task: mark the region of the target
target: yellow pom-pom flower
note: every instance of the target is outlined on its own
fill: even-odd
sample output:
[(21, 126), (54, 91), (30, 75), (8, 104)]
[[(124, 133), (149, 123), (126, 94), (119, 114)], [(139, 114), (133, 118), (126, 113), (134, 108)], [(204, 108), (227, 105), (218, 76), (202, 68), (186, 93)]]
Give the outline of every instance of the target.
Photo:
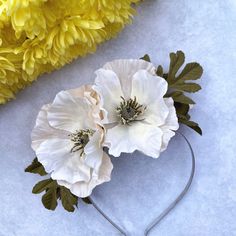
[(98, 44), (113, 37), (128, 23), (135, 12), (131, 5), (141, 0), (43, 0), (0, 0), (0, 105), (15, 97), (16, 92), (28, 85), (38, 77), (42, 73), (49, 72), (62, 66), (76, 58), (95, 51)]

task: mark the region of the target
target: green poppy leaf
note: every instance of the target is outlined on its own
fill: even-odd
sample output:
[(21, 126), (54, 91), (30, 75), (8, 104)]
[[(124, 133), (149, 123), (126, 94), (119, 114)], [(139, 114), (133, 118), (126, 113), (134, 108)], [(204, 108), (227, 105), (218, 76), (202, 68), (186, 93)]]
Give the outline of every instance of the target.
[(195, 62), (192, 63), (189, 63), (185, 66), (183, 70), (177, 78), (176, 80), (178, 81), (182, 80), (180, 81), (191, 80), (196, 80), (198, 79), (202, 76), (203, 72), (203, 68), (200, 66), (201, 65)]
[(169, 95), (170, 96), (171, 96), (175, 102), (177, 102), (185, 104), (195, 104), (195, 102), (193, 100), (186, 96), (181, 92), (174, 92)]
[(55, 181), (50, 178), (50, 179), (43, 180), (37, 183), (33, 188), (32, 193), (37, 194), (42, 192), (48, 189), (57, 185), (56, 181)]
[(157, 75), (161, 77), (163, 77), (163, 69), (161, 65), (159, 65), (156, 71), (156, 75)]
[(87, 198), (81, 198), (84, 203), (88, 204), (92, 204), (92, 203), (89, 198), (90, 197), (85, 197)]
[(52, 188), (48, 189), (44, 195), (42, 197), (42, 202), (45, 208), (49, 210), (55, 210), (55, 209), (57, 206), (57, 188), (53, 187), (55, 188)]
[(186, 125), (201, 135), (202, 135), (202, 131), (198, 124), (195, 122), (187, 120), (181, 119), (179, 119), (179, 122)]
[(75, 207), (73, 206), (77, 206), (78, 201), (78, 197), (77, 197), (70, 192), (70, 190), (66, 188), (61, 186), (60, 189), (60, 196), (64, 209), (70, 212), (73, 212), (75, 209)]
[(201, 86), (195, 83), (183, 83), (185, 84), (176, 85), (172, 87), (177, 90), (186, 92), (191, 93), (197, 92), (197, 91), (201, 90)]
[(33, 173), (36, 174), (40, 174), (38, 175), (43, 176), (47, 175), (47, 174), (42, 164), (38, 161), (37, 156), (30, 165), (25, 169), (25, 172)]
[(171, 84), (175, 82), (175, 78), (176, 74), (181, 67), (184, 63), (185, 59), (185, 56), (183, 52), (181, 51), (177, 51), (177, 53), (170, 53), (170, 63), (168, 76), (167, 81), (168, 81), (170, 85)]
[(177, 114), (180, 114), (186, 116), (187, 113), (188, 115), (189, 110), (189, 106), (190, 105), (181, 103), (175, 102), (174, 103), (174, 104)]
[(141, 59), (148, 62), (151, 62), (151, 60), (148, 54), (145, 54), (144, 56), (139, 59)]

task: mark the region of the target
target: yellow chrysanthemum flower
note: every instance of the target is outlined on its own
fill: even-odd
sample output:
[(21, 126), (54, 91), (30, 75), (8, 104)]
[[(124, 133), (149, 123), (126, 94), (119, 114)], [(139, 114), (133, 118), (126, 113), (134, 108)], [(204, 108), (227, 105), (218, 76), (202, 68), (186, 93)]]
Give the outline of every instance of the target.
[(0, 104), (3, 104), (14, 97), (15, 93), (29, 84), (41, 74), (59, 68), (67, 63), (71, 62), (74, 58), (94, 52), (98, 44), (115, 36), (126, 24), (130, 22), (132, 16), (135, 12), (131, 5), (141, 0), (42, 0), (0, 0)]

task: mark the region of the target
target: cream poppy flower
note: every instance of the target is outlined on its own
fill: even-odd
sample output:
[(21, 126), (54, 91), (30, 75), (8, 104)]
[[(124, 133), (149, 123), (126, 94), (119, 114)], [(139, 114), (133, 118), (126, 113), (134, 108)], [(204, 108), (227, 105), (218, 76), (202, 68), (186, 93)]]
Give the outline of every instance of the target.
[(120, 156), (121, 152), (130, 153), (138, 150), (149, 156), (155, 158), (159, 157), (160, 153), (166, 149), (169, 141), (179, 127), (175, 109), (172, 98), (163, 98), (167, 91), (168, 85), (164, 79), (155, 75), (155, 67), (150, 63), (143, 60), (117, 60), (108, 63), (102, 68), (96, 71), (97, 76), (93, 88), (101, 97), (102, 108), (105, 114), (103, 123), (106, 127), (107, 131), (104, 145), (109, 147), (109, 154), (116, 156)]
[(109, 181), (113, 166), (107, 154), (103, 152), (102, 145), (104, 137), (104, 130), (100, 123), (101, 118), (99, 100), (97, 94), (92, 90), (90, 86), (84, 86), (77, 89), (59, 92), (52, 104), (43, 106), (38, 116), (36, 123), (32, 133), (32, 147), (35, 151), (39, 161), (43, 164), (47, 173), (50, 173), (52, 179), (57, 180), (58, 184), (67, 187), (71, 192), (79, 197), (85, 197), (89, 196), (94, 188), (101, 183)]

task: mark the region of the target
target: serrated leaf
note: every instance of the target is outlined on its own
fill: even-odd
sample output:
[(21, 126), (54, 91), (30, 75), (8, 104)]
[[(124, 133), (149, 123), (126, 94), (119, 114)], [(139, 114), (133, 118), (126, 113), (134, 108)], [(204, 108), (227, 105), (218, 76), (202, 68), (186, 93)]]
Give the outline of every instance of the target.
[(198, 124), (195, 122), (187, 120), (181, 119), (179, 119), (179, 122), (186, 125), (201, 135), (202, 135), (202, 131)]
[(162, 76), (166, 81), (168, 77), (168, 74), (167, 73), (163, 73), (163, 76)]
[(46, 191), (46, 192), (42, 197), (42, 202), (46, 209), (47, 208), (49, 210), (55, 210), (55, 209), (57, 206), (57, 188), (55, 187), (48, 189), (48, 191)]
[(178, 81), (181, 80), (195, 80), (199, 79), (202, 76), (203, 70), (199, 63), (194, 62), (192, 63), (190, 63), (186, 64), (186, 65), (183, 70), (177, 78), (176, 80)]
[(37, 183), (33, 188), (32, 193), (37, 194), (42, 192), (50, 188), (51, 187), (55, 186), (57, 185), (56, 181), (55, 181), (50, 178), (50, 179), (43, 180)]
[(179, 114), (177, 113), (178, 120), (179, 119), (189, 120), (190, 118), (191, 117), (187, 114), (185, 115)]
[(148, 62), (151, 62), (151, 60), (148, 54), (145, 54), (144, 56), (139, 59), (141, 59)]
[(172, 97), (174, 101), (174, 104), (179, 122), (184, 124), (188, 126), (200, 134), (202, 134), (202, 131), (198, 124), (190, 120), (190, 115), (188, 114), (189, 110), (189, 104), (196, 104), (193, 100), (184, 94), (186, 92), (190, 93), (199, 91), (201, 88), (201, 86), (195, 83), (186, 83), (186, 81), (195, 80), (200, 78), (203, 72), (202, 68), (199, 64), (195, 62), (187, 64), (179, 75), (178, 71), (184, 63), (185, 59), (184, 53), (181, 51), (177, 51), (177, 53), (170, 53), (170, 64), (168, 73), (163, 73), (163, 69), (160, 65), (155, 73), (162, 77), (167, 81), (169, 86), (167, 92), (164, 97)]
[(171, 84), (175, 82), (175, 76), (178, 71), (182, 65), (183, 65), (185, 60), (185, 56), (183, 52), (181, 51), (177, 51), (177, 53), (170, 53), (170, 63), (168, 76), (167, 81), (168, 81), (170, 85)]
[(157, 75), (161, 77), (163, 77), (163, 69), (161, 65), (159, 65), (156, 71), (156, 75)]
[(174, 103), (174, 104), (177, 114), (180, 114), (186, 116), (188, 114), (189, 110), (189, 106), (190, 105), (181, 103), (175, 102)]
[(32, 192), (36, 194), (46, 191), (42, 198), (42, 202), (46, 209), (53, 210), (57, 207), (57, 199), (61, 199), (63, 208), (69, 212), (73, 212), (75, 209), (75, 205), (77, 208), (78, 198), (78, 197), (71, 193), (69, 189), (68, 189), (63, 186), (58, 185), (57, 181), (54, 180), (50, 178), (50, 179), (43, 180), (36, 184), (33, 189)]
[(70, 212), (73, 212), (75, 209), (74, 205), (75, 206), (77, 206), (78, 201), (78, 197), (77, 197), (70, 192), (70, 190), (64, 187), (60, 187), (60, 195), (63, 207), (64, 207), (64, 209)]
[(201, 86), (195, 83), (186, 83), (182, 84), (179, 84), (178, 86), (178, 84), (174, 86), (174, 89), (190, 93), (193, 93), (198, 91), (201, 90)]
[(36, 174), (40, 174), (38, 175), (43, 176), (47, 175), (47, 174), (42, 164), (38, 161), (37, 156), (30, 165), (25, 169), (25, 172), (33, 173)]
[(195, 102), (193, 100), (186, 96), (181, 92), (174, 92), (169, 95), (170, 96), (171, 96), (175, 102), (177, 102), (185, 104), (195, 104)]
[(81, 198), (84, 203), (88, 204), (92, 204), (92, 202), (91, 202), (89, 197), (85, 197), (87, 198)]

